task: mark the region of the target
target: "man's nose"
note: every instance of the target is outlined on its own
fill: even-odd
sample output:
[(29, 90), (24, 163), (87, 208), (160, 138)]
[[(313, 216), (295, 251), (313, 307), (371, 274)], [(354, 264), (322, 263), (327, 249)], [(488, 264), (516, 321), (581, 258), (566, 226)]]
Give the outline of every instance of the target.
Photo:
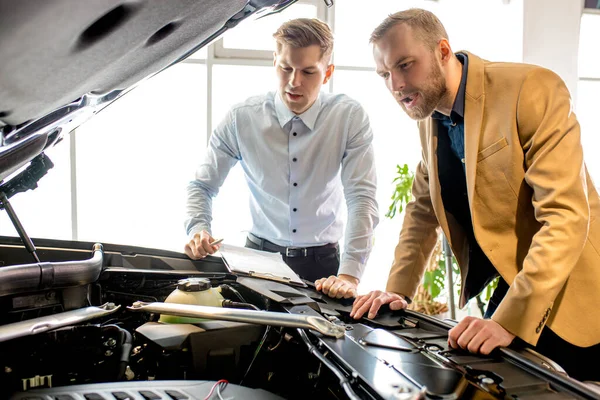
[(405, 85), (405, 80), (402, 74), (391, 72), (389, 80), (389, 84), (391, 91), (396, 92), (400, 92), (404, 89)]
[(295, 88), (300, 86), (302, 82), (301, 79), (301, 72), (299, 71), (293, 71), (290, 77), (290, 86)]

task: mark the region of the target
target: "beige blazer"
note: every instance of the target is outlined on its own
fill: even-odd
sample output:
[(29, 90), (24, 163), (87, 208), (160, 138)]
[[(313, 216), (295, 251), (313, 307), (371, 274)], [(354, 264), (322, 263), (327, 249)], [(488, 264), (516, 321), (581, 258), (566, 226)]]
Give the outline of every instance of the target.
[[(475, 237), (487, 257), (511, 287), (491, 319), (534, 346), (545, 324), (562, 338), (575, 345), (586, 347), (600, 342), (600, 222), (597, 218), (600, 213), (600, 198), (584, 166), (579, 124), (573, 112), (568, 89), (558, 76), (549, 70), (533, 65), (489, 62), (466, 52), (469, 58), (465, 100), (465, 160), (468, 195)], [(468, 241), (463, 231), (451, 214), (446, 214), (441, 198), (436, 151), (437, 143), (437, 124), (430, 118), (419, 123), (423, 157), (417, 168), (413, 188), (414, 201), (408, 205), (386, 290), (413, 297), (437, 239), (437, 228), (440, 227), (449, 240), (460, 267), (462, 285), (468, 272)], [(461, 295), (460, 306), (464, 306), (467, 300)]]

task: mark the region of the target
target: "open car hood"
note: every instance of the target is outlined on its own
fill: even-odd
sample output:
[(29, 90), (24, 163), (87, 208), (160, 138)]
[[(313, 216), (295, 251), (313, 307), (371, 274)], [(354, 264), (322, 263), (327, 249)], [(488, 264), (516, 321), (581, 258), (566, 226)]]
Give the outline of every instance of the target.
[[(1, 137), (0, 156), (0, 182), (38, 156), (72, 130), (143, 80), (184, 59), (251, 15), (278, 12), (297, 0), (97, 0), (91, 1), (69, 0), (0, 0), (0, 130)], [(34, 174), (43, 174), (48, 167), (42, 159), (35, 168)]]

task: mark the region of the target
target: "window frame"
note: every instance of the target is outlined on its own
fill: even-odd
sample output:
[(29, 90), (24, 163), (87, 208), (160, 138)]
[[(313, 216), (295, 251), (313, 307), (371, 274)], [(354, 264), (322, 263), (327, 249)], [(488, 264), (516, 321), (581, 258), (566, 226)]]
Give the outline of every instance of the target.
[[(584, 15), (588, 14), (589, 15), (594, 15), (599, 17), (597, 17), (600, 21), (600, 9), (596, 9), (584, 8), (581, 17), (582, 20), (584, 16)], [(599, 72), (598, 76), (585, 76), (578, 75), (578, 81), (600, 81), (600, 74)], [(580, 30), (580, 36), (579, 40), (581, 41), (581, 27)], [(580, 55), (578, 54), (579, 59), (581, 59)], [(578, 49), (581, 50), (581, 48)]]

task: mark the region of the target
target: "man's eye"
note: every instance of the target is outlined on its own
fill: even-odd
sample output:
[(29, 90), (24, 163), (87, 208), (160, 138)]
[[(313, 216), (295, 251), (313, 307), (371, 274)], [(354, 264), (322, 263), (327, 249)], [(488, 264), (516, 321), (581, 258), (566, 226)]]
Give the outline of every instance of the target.
[(385, 72), (387, 73), (383, 73), (379, 74), (383, 79), (387, 79), (389, 77), (389, 73)]
[(282, 67), (282, 70), (286, 72), (291, 72), (292, 70), (291, 68), (287, 67)]
[(400, 68), (404, 70), (408, 69), (412, 64), (412, 62), (406, 62), (408, 63), (404, 63), (400, 65)]
[(314, 74), (314, 72), (306, 71), (304, 71), (305, 74), (310, 75)]

